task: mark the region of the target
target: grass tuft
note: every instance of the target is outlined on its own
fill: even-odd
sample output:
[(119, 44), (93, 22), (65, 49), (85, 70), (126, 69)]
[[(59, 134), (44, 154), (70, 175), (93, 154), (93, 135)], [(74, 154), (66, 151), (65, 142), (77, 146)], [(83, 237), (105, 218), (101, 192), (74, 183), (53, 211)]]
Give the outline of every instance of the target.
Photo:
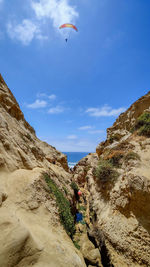
[(104, 184), (109, 182), (111, 183), (115, 182), (119, 175), (119, 173), (115, 170), (114, 170), (113, 166), (109, 161), (101, 159), (99, 162), (97, 167), (95, 173), (96, 178), (102, 183)]
[(127, 163), (129, 160), (140, 160), (140, 156), (136, 153), (132, 151), (131, 151), (127, 153), (124, 158)]
[(71, 185), (70, 185), (73, 190), (77, 190), (78, 191), (79, 190), (78, 185), (74, 182), (72, 182)]
[(140, 116), (139, 116), (132, 130), (133, 131), (138, 130), (138, 134), (140, 135), (144, 135), (145, 136), (150, 137), (150, 113), (146, 112), (145, 112)]
[(60, 191), (58, 187), (55, 183), (49, 176), (47, 173), (44, 173), (44, 178), (49, 188), (51, 193), (54, 194), (59, 211), (60, 220), (64, 227), (68, 235), (72, 237), (75, 232), (74, 218), (72, 214), (71, 213), (70, 203), (69, 202), (62, 192)]

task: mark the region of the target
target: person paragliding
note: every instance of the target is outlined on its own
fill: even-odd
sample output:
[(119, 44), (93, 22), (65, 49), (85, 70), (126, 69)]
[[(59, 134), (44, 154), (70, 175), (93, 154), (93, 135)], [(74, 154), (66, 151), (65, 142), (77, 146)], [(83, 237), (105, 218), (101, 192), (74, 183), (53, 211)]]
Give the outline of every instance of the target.
[[(68, 28), (66, 29), (70, 28), (76, 31), (77, 33), (78, 31), (78, 30), (76, 26), (72, 24), (68, 23), (64, 24), (62, 24), (59, 28), (59, 29), (63, 29)], [(68, 40), (68, 36), (65, 38), (66, 43)], [(68, 32), (66, 32), (67, 34), (68, 35)]]

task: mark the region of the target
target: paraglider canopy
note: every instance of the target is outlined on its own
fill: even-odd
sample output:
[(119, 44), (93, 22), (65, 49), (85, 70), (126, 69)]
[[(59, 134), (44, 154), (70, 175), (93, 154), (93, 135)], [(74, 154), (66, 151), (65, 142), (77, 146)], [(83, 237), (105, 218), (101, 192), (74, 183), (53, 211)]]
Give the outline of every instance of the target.
[(58, 28), (60, 29), (67, 28), (71, 28), (77, 31), (78, 31), (77, 27), (75, 25), (68, 23), (62, 25)]
[(76, 26), (72, 24), (68, 23), (64, 23), (66, 24), (62, 24), (59, 28), (60, 29), (64, 29), (64, 30), (63, 34), (66, 42), (67, 42), (70, 35), (70, 31), (71, 33), (70, 29), (72, 29), (76, 31), (77, 33), (78, 31), (78, 30)]

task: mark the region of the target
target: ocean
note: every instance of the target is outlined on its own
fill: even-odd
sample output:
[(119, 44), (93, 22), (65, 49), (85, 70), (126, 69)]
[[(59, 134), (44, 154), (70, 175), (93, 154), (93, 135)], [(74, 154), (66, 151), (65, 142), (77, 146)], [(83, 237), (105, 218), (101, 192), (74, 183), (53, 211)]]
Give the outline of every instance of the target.
[(90, 153), (91, 152), (61, 152), (66, 155), (67, 155), (68, 165), (70, 168), (73, 168), (78, 162), (80, 160), (84, 157)]

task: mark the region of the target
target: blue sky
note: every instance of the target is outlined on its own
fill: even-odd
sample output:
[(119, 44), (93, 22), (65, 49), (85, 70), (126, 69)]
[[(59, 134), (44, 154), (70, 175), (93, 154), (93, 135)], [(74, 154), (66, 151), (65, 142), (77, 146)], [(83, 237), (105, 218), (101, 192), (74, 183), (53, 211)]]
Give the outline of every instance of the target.
[[(106, 138), (106, 129), (112, 125), (120, 113), (127, 109), (132, 103), (150, 90), (150, 18), (149, 14), (150, 6), (150, 0), (71, 0), (4, 0), (0, 0), (0, 72), (19, 103), (27, 121), (35, 128), (37, 136), (41, 139), (56, 147), (59, 151), (83, 151), (91, 152), (95, 151), (97, 144)], [(76, 25), (79, 31), (70, 30), (68, 42), (64, 40), (68, 33), (58, 29), (62, 23), (72, 23)]]

